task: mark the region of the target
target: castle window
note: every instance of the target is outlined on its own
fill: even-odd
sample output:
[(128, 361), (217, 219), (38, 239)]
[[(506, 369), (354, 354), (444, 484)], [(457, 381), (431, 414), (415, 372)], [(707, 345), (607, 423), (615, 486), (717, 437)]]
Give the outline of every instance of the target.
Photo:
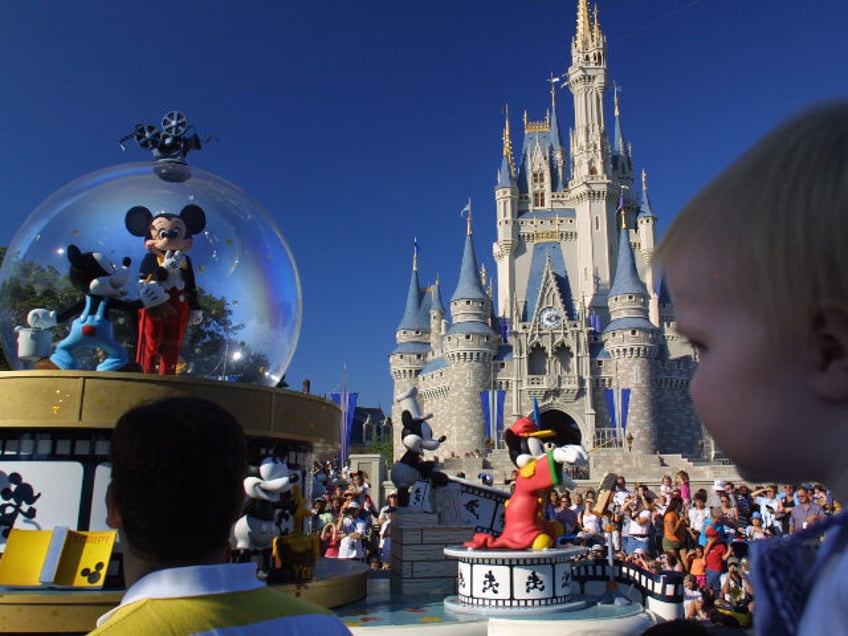
[(545, 207), (545, 192), (533, 192), (533, 207)]
[(546, 375), (547, 359), (547, 354), (540, 346), (535, 346), (528, 356), (528, 374), (540, 376)]
[(599, 216), (596, 215), (595, 218), (595, 230), (598, 231), (599, 231), (600, 227), (599, 220)]
[(634, 329), (630, 331), (630, 335), (635, 336), (637, 333), (635, 329)]

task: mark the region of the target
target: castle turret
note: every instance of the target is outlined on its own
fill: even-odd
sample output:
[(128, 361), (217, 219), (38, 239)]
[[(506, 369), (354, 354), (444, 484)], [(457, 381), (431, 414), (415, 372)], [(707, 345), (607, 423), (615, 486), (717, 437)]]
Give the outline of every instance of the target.
[(611, 160), (613, 174), (620, 187), (624, 190), (631, 190), (633, 185), (633, 177), (632, 158), (623, 133), (618, 93), (620, 89), (614, 86), (614, 135)]
[(451, 419), (460, 425), (452, 427), (452, 432), (444, 446), (447, 451), (453, 450), (459, 454), (483, 447), (486, 437), (480, 397), (480, 392), (491, 387), (492, 363), (500, 339), (489, 323), (492, 310), (492, 302), (481, 281), (471, 232), (471, 212), (469, 211), (466, 236), (458, 284), (450, 300), (452, 323), (442, 341), (444, 357), (449, 366), (451, 399), (456, 408)]
[(430, 322), (429, 311), (432, 297), (421, 289), (418, 275), (417, 244), (413, 254), (413, 264), (404, 312), (395, 333), (397, 346), (390, 355), (390, 369), (396, 385), (396, 390), (404, 390), (410, 386), (426, 362), (430, 349)]
[(627, 435), (633, 439), (632, 448), (634, 452), (652, 454), (657, 448), (654, 425), (653, 382), (654, 360), (657, 355), (657, 329), (648, 319), (648, 292), (638, 274), (629, 237), (631, 233), (624, 222), (625, 216), (622, 210), (622, 220), (615, 277), (609, 293), (608, 301), (611, 320), (601, 334), (604, 347), (614, 361), (618, 386), (614, 387), (620, 397), (624, 391), (629, 395), (629, 408), (619, 416), (625, 421)]
[(649, 317), (652, 323), (658, 326), (662, 326), (660, 318), (660, 304), (659, 295), (657, 291), (653, 267), (650, 266), (651, 261), (655, 247), (656, 235), (656, 225), (657, 219), (654, 213), (649, 199), (646, 175), (644, 168), (641, 174), (642, 185), (640, 207), (637, 216), (637, 231), (639, 239), (640, 249), (644, 262), (648, 264), (645, 271), (645, 281), (649, 296)]
[(577, 14), (577, 30), (572, 42), (572, 64), (567, 72), (568, 84), (573, 95), (575, 120), (571, 136), (572, 182), (582, 181), (589, 177), (599, 177), (609, 174), (608, 156), (609, 152), (604, 116), (603, 96), (607, 87), (606, 40), (600, 29), (596, 10), (593, 23), (590, 19), (587, 0), (579, 0)]
[(435, 282), (431, 289), (431, 306), (429, 311), (430, 321), (430, 345), (434, 356), (440, 355), (442, 350), (442, 338), (446, 332), (447, 328), (447, 323), (445, 319), (445, 310), (441, 299), (440, 282), (438, 276)]
[(518, 206), (519, 196), (513, 159), (508, 108), (505, 108), (505, 121), (503, 133), (503, 152), (495, 190), (497, 239), (493, 246), (493, 256), (496, 263), (498, 282), (498, 315), (510, 318), (510, 303), (515, 291), (515, 275), (512, 254), (519, 242)]

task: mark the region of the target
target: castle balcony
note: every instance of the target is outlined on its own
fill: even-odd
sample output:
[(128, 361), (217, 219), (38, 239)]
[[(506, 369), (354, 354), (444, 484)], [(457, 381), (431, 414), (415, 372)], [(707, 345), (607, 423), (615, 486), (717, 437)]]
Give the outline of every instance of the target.
[(569, 375), (551, 374), (549, 375), (532, 375), (528, 376), (525, 387), (527, 392), (531, 397), (542, 398), (549, 396), (555, 396), (559, 399), (570, 402), (575, 401), (579, 392), (582, 387), (582, 381), (579, 375)]

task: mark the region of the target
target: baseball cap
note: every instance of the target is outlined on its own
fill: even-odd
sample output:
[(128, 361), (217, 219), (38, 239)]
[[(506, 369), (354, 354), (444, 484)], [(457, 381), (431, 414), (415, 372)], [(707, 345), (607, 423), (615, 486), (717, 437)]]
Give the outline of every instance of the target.
[(716, 479), (715, 481), (714, 479), (713, 490), (719, 491), (722, 491), (726, 489), (726, 484), (725, 480), (720, 479)]

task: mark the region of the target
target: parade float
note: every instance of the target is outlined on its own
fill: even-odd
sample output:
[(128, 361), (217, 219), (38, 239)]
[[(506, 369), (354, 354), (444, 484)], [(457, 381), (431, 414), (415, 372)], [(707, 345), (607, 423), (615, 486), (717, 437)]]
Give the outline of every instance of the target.
[[(309, 498), (314, 456), (338, 448), (340, 411), (336, 405), (318, 397), (277, 388), (294, 353), (301, 324), (301, 291), (296, 265), (282, 233), (259, 204), (227, 180), (186, 163), (187, 152), (201, 149), (201, 140), (182, 113), (167, 113), (159, 125), (137, 125), (125, 139), (153, 153), (153, 160), (114, 165), (81, 177), (52, 194), (28, 216), (7, 248), (0, 274), (0, 342), (11, 370), (0, 373), (0, 500), (0, 552), (12, 531), (68, 528), (85, 532), (106, 530), (104, 497), (110, 477), (108, 458), (111, 429), (121, 413), (138, 404), (164, 397), (187, 395), (210, 399), (235, 414), (247, 433), (249, 461), (258, 471), (264, 460), (273, 457), (299, 478), (293, 494)], [(0, 587), (0, 632), (77, 633), (91, 630), (97, 617), (118, 603), (122, 594), (120, 548), (117, 544), (96, 590)], [(318, 562), (309, 581), (282, 585), (301, 597), (335, 607), (365, 597), (365, 567)]]

